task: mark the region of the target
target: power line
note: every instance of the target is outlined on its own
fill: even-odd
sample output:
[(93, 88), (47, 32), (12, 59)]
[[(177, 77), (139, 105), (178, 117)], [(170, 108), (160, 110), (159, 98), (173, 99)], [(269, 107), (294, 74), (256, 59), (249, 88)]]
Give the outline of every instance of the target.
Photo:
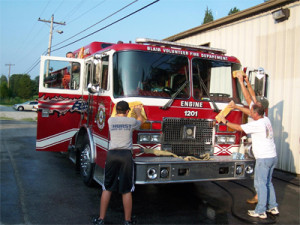
[(45, 11), (49, 4), (51, 0), (48, 0), (47, 4), (46, 5), (42, 11), (40, 15), (41, 16)]
[(30, 72), (40, 63), (40, 59), (37, 59), (34, 63), (28, 70), (28, 71), (23, 74), (29, 74), (29, 72)]
[(81, 38), (74, 41), (59, 48), (52, 50), (52, 52), (59, 50), (75, 43), (99, 32), (119, 22), (129, 17), (146, 8), (156, 3), (161, 0), (157, 0), (153, 2), (133, 12), (125, 16), (120, 19), (113, 22), (108, 25), (105, 26), (87, 35)]
[[(28, 71), (23, 74), (29, 74), (40, 62), (40, 56), (38, 59), (34, 61), (34, 63), (26, 70)], [(43, 13), (44, 13), (48, 6), (51, 1), (52, 0), (48, 0), (48, 1), (41, 13), (39, 19)], [(61, 0), (61, 2), (57, 8), (56, 8), (54, 12), (58, 10), (64, 1), (65, 0)], [(46, 55), (47, 51), (47, 50), (43, 52), (42, 55)], [(34, 35), (34, 38), (38, 37), (40, 35)], [(32, 51), (35, 47), (34, 45), (33, 49), (29, 51), (29, 53), (32, 52)], [(77, 6), (73, 7), (76, 8), (76, 7)], [(45, 22), (47, 21), (42, 21)], [(47, 22), (49, 22), (48, 20)], [(29, 33), (31, 33), (30, 31)], [(39, 31), (38, 33), (40, 33)], [(24, 54), (26, 55), (28, 54)], [(25, 57), (27, 56), (23, 56)]]
[(91, 7), (91, 8), (84, 12), (80, 15), (70, 21), (68, 21), (68, 24), (72, 23), (77, 20), (84, 15), (89, 12), (95, 9), (106, 1), (107, 0), (104, 0), (100, 2), (94, 6)]
[[(34, 30), (38, 21), (37, 21), (33, 24), (32, 28), (27, 30), (28, 32), (24, 39), (23, 37), (21, 42), (19, 44), (20, 47), (16, 48), (14, 55), (17, 56), (16, 61), (18, 62), (24, 60), (22, 59), (29, 56), (27, 55), (31, 53), (33, 49), (35, 49), (38, 45), (35, 41), (35, 40), (38, 36), (40, 38), (41, 29), (39, 30), (34, 34), (33, 33)], [(47, 8), (51, 0), (48, 0), (47, 4), (46, 4), (41, 13), (40, 16), (41, 18), (41, 16)], [(29, 46), (29, 40), (31, 43), (35, 43), (35, 45), (29, 50), (27, 50)], [(21, 49), (22, 49), (24, 57), (23, 55), (23, 58), (21, 54), (17, 54), (20, 50)], [(24, 53), (26, 49), (27, 51), (28, 52)], [(30, 37), (30, 41), (29, 38), (29, 36)], [(30, 36), (31, 35), (31, 38)]]
[(56, 13), (56, 12), (61, 6), (64, 2), (64, 0), (61, 0), (61, 2), (58, 6), (53, 12), (53, 14)]
[(52, 15), (51, 20), (52, 21), (44, 20), (43, 20), (39, 18), (38, 21), (49, 23), (51, 24), (50, 27), (49, 41), (48, 48), (48, 56), (50, 56), (51, 50), (52, 37), (53, 31), (53, 24), (65, 25), (65, 22), (55, 22), (54, 19), (54, 15)]
[[(29, 67), (30, 68), (26, 70), (28, 71), (24, 74), (29, 74), (40, 62), (40, 56), (33, 64), (33, 65)], [(48, 50), (45, 50), (42, 55), (46, 55), (47, 51)]]
[(82, 33), (96, 25), (102, 22), (112, 16), (118, 13), (124, 9), (128, 7), (138, 1), (139, 0), (136, 0), (127, 5), (117, 11), (101, 20), (85, 29), (83, 31), (79, 32), (76, 34), (65, 40), (54, 45), (52, 46), (54, 47), (63, 43)]
[[(61, 47), (56, 49), (52, 50), (52, 52), (59, 50), (77, 42), (90, 36), (111, 26), (123, 20), (144, 9), (156, 3), (161, 0), (157, 0), (133, 12), (110, 24), (97, 30), (94, 32), (79, 39)], [(31, 71), (39, 64), (40, 60), (40, 58), (35, 61), (37, 62), (33, 64), (28, 70), (27, 74)], [(46, 50), (45, 52), (42, 54), (45, 54)], [(134, 3), (133, 1), (132, 3)], [(54, 46), (56, 46), (55, 44)]]
[(76, 13), (77, 13), (78, 10), (82, 8), (80, 6), (84, 0), (79, 1), (75, 6), (74, 4), (74, 7), (68, 12), (69, 13), (65, 15), (65, 18), (68, 18)]

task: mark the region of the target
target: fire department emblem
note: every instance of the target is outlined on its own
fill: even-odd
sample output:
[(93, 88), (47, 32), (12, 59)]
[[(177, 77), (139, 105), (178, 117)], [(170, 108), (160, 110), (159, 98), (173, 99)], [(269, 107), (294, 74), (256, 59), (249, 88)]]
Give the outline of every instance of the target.
[(105, 112), (105, 106), (102, 104), (100, 104), (98, 108), (98, 111), (96, 117), (96, 122), (99, 129), (102, 130), (104, 128), (105, 124), (106, 113)]

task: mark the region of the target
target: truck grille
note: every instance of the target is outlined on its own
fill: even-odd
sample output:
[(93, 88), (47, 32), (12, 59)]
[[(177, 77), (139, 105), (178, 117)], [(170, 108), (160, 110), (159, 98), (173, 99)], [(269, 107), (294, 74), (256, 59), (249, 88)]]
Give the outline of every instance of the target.
[[(163, 133), (162, 138), (162, 150), (168, 150), (177, 155), (182, 156), (199, 156), (205, 153), (210, 152), (213, 144), (214, 129), (214, 125), (213, 120), (196, 119), (178, 118), (164, 118), (163, 123), (162, 129)], [(191, 128), (193, 131), (193, 135), (187, 137), (185, 133), (186, 133), (187, 128)]]

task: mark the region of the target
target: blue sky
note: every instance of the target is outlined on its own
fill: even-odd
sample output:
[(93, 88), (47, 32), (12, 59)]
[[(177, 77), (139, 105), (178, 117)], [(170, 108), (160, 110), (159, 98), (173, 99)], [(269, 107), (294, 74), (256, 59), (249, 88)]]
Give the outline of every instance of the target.
[[(66, 52), (75, 50), (93, 41), (116, 42), (120, 40), (125, 42), (134, 41), (139, 37), (144, 37), (156, 39), (162, 39), (195, 27), (202, 24), (206, 8), (208, 7), (212, 12), (215, 20), (227, 16), (230, 9), (236, 7), (241, 10), (249, 8), (264, 2), (263, 0), (160, 0), (146, 8), (104, 29), (103, 28), (116, 21), (121, 19), (155, 1), (156, 0), (0, 0), (0, 75), (8, 75), (8, 71), (9, 67), (4, 64), (15, 64), (11, 68), (11, 74), (19, 74), (28, 73), (33, 80), (39, 73), (39, 65), (37, 63), (41, 55), (47, 51), (49, 39), (50, 23), (38, 22), (38, 18), (50, 21), (53, 14), (55, 22), (65, 22), (67, 25), (55, 25), (54, 30), (52, 44), (52, 55), (59, 56), (64, 56)], [(82, 40), (63, 48), (56, 50), (61, 47), (92, 33), (102, 28), (102, 30)], [(80, 32), (97, 23), (99, 23), (82, 33)], [(62, 30), (62, 34), (55, 32), (57, 30)], [(74, 38), (66, 40), (73, 36)]]

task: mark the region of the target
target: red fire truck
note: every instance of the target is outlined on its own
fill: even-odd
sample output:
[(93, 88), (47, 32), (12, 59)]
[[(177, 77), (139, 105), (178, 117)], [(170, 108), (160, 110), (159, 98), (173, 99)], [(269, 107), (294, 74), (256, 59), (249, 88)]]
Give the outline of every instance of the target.
[[(243, 138), (244, 134), (230, 129), (226, 126), (217, 122), (215, 116), (233, 100), (238, 104), (244, 105), (240, 86), (236, 79), (231, 76), (233, 71), (242, 69), (239, 60), (234, 57), (225, 55), (225, 51), (221, 49), (162, 41), (150, 39), (140, 38), (134, 43), (126, 43), (120, 42), (116, 44), (100, 42), (94, 42), (82, 48), (83, 52), (83, 58), (68, 58), (48, 56), (41, 56), (39, 92), (39, 103), (36, 148), (39, 151), (46, 151), (67, 152), (69, 157), (80, 171), (85, 184), (89, 185), (94, 181), (103, 182), (104, 166), (110, 139), (107, 121), (112, 114), (115, 105), (118, 101), (123, 100), (132, 103), (142, 104), (146, 121), (140, 129), (133, 134), (133, 154), (136, 172), (135, 179), (136, 184), (191, 182), (213, 180), (223, 180), (244, 179), (252, 177), (255, 163), (252, 158), (234, 157), (244, 149)], [(245, 123), (248, 117), (239, 111), (231, 111), (228, 116), (229, 120), (239, 124)], [(256, 89), (261, 96), (265, 96), (266, 76)], [(209, 156), (202, 160), (186, 161), (183, 157), (192, 156), (197, 159), (204, 155)], [(172, 153), (179, 157), (158, 155), (154, 153)]]

